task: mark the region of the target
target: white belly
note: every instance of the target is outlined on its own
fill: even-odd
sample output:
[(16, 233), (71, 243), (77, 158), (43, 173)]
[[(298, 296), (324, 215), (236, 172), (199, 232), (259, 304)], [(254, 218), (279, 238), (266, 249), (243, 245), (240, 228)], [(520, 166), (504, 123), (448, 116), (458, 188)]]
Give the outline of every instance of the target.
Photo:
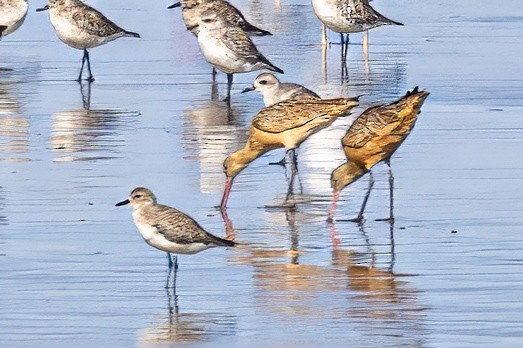
[(212, 245), (207, 245), (202, 243), (180, 244), (171, 242), (164, 238), (164, 236), (158, 233), (155, 228), (149, 225), (138, 222), (135, 220), (136, 225), (141, 235), (147, 244), (155, 248), (163, 251), (172, 253), (177, 254), (194, 254), (212, 247)]
[(327, 0), (312, 0), (313, 8), (316, 15), (320, 20), (324, 24), (331, 30), (335, 32), (342, 33), (348, 33), (361, 32), (367, 29), (359, 25), (355, 25), (342, 16), (340, 14), (340, 10), (335, 2)]
[(28, 5), (26, 1), (20, 0), (13, 4), (9, 4), (5, 5), (0, 8), (0, 26), (5, 26), (8, 28), (2, 32), (2, 36), (6, 36), (10, 34), (16, 30), (21, 26), (25, 19), (28, 9)]
[(200, 30), (198, 36), (198, 40), (202, 52), (206, 60), (214, 67), (225, 73), (235, 73), (248, 72), (261, 69), (261, 67), (249, 63), (244, 60), (239, 58), (215, 36), (205, 30)]
[(83, 30), (81, 30), (69, 16), (63, 15), (56, 11), (51, 9), (50, 12), (50, 20), (59, 39), (71, 47), (78, 49), (87, 49), (92, 48), (113, 40), (117, 37), (102, 37), (89, 34)]

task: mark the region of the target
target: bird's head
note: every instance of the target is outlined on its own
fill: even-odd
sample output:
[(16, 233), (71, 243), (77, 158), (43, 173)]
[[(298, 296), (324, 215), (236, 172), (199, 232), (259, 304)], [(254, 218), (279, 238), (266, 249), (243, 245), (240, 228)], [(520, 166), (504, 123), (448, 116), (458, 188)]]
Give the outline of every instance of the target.
[(335, 169), (331, 174), (331, 186), (333, 190), (337, 192), (342, 190), (346, 186), (357, 180), (360, 177), (365, 174), (367, 170), (358, 166), (353, 161), (348, 161)]
[(116, 204), (116, 206), (122, 206), (130, 204), (134, 209), (139, 209), (143, 207), (148, 205), (152, 205), (157, 203), (156, 197), (149, 189), (141, 187), (136, 187), (131, 193), (128, 199), (125, 200)]
[(241, 92), (244, 93), (252, 91), (256, 91), (264, 95), (272, 93), (278, 88), (280, 82), (276, 76), (270, 73), (261, 73), (254, 81), (253, 86), (246, 88)]

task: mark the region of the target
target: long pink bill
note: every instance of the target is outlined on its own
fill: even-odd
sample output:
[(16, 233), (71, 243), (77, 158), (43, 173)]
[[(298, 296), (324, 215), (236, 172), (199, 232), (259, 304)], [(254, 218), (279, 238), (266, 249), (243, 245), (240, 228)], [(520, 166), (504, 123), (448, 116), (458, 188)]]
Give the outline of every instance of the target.
[(232, 186), (232, 184), (233, 178), (227, 178), (227, 180), (225, 186), (224, 194), (223, 194), (220, 206), (220, 208), (222, 211), (226, 209), (226, 207), (230, 193)]
[(334, 221), (334, 217), (336, 209), (337, 202), (339, 198), (340, 194), (340, 191), (334, 191), (333, 195), (333, 199), (329, 209), (328, 221), (330, 222)]

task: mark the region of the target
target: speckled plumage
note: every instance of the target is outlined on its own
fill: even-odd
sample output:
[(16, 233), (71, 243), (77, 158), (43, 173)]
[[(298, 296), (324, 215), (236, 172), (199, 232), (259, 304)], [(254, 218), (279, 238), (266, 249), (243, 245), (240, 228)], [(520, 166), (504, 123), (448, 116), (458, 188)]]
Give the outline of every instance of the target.
[(337, 191), (354, 181), (378, 163), (389, 159), (408, 136), (413, 128), (423, 104), (429, 93), (425, 91), (419, 91), (417, 87), (392, 104), (371, 107), (364, 111), (355, 121), (342, 139), (342, 145), (348, 161), (334, 170), (332, 174), (331, 185)]
[(403, 25), (400, 23), (389, 19), (378, 12), (370, 5), (368, 0), (312, 0), (314, 10), (318, 18), (331, 30), (340, 33), (353, 33), (365, 31), (379, 26), (395, 24), (396, 25)]
[(132, 191), (128, 201), (121, 202), (117, 205), (131, 204), (133, 208), (133, 219), (141, 235), (148, 244), (160, 250), (177, 254), (193, 254), (212, 247), (220, 246), (231, 247), (236, 245), (235, 242), (217, 237), (205, 231), (194, 219), (174, 208), (165, 205), (157, 204), (156, 199), (152, 192), (145, 188), (137, 188)]
[(271, 33), (267, 31), (250, 24), (239, 10), (227, 1), (221, 0), (182, 0), (181, 3), (183, 20), (188, 30), (194, 33), (193, 34), (198, 35), (199, 29), (199, 21), (203, 13), (210, 11), (221, 17), (226, 22), (233, 26), (236, 26), (240, 28), (250, 35), (257, 35), (262, 36), (267, 35), (271, 35)]
[(27, 14), (28, 9), (28, 5), (27, 0), (0, 0), (0, 38), (4, 37), (12, 33), (20, 27), (23, 23)]

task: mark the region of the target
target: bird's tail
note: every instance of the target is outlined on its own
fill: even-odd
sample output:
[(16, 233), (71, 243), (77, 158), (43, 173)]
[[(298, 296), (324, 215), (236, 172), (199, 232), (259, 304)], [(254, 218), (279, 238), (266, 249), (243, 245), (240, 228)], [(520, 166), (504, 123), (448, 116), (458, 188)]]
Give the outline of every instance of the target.
[(127, 31), (124, 30), (124, 36), (129, 37), (131, 37), (140, 38), (140, 35), (138, 33)]
[(260, 55), (259, 59), (267, 69), (272, 71), (277, 72), (281, 74), (284, 74), (284, 71), (281, 69), (272, 64), (269, 60), (267, 60), (264, 56)]
[(214, 243), (219, 246), (228, 247), (234, 247), (238, 245), (238, 243), (232, 240), (224, 239), (211, 234), (208, 235), (213, 239), (213, 241)]
[(400, 22), (395, 21), (390, 19), (387, 19), (388, 23), (389, 24), (401, 26), (404, 26), (404, 24)]
[(263, 29), (261, 29), (249, 23), (246, 23), (245, 32), (246, 30), (249, 34), (257, 36), (265, 36), (272, 35), (272, 33)]

